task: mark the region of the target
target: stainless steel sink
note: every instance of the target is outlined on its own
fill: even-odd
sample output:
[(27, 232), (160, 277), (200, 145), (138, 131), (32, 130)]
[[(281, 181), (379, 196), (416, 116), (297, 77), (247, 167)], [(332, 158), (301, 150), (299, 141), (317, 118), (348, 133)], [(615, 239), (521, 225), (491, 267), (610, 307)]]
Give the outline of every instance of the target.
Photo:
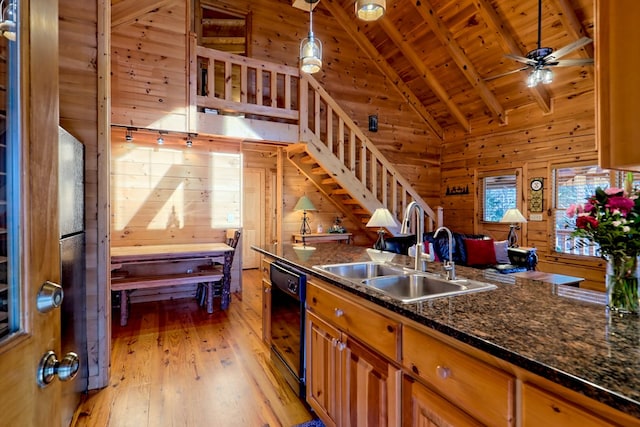
[(411, 303), (436, 298), (452, 296), (468, 293), (496, 289), (495, 285), (489, 283), (466, 279), (449, 280), (431, 273), (424, 273), (414, 270), (381, 262), (370, 261), (366, 262), (347, 263), (312, 266), (318, 270), (348, 280), (354, 283), (369, 286), (381, 292), (402, 303)]
[(362, 281), (363, 284), (370, 286), (403, 303), (411, 303), (434, 298), (453, 296), (468, 293), (488, 290), (497, 288), (493, 284), (465, 279), (453, 280), (448, 280), (436, 276), (425, 274), (409, 274), (400, 276), (390, 276), (367, 279)]
[(372, 262), (343, 263), (339, 264), (323, 265), (313, 266), (313, 268), (347, 279), (366, 279), (383, 276), (397, 275), (401, 275), (409, 271), (400, 267), (394, 266), (380, 262)]

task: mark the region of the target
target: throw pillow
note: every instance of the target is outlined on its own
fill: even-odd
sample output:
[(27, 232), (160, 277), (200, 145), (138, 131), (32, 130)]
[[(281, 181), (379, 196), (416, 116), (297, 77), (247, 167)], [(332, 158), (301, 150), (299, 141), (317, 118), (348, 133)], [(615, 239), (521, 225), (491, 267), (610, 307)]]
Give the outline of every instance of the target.
[(496, 254), (493, 239), (464, 239), (465, 248), (467, 253), (467, 265), (470, 266), (478, 266), (476, 267), (495, 265), (497, 263), (496, 258)]
[(509, 264), (510, 262), (508, 255), (508, 243), (507, 239), (502, 241), (495, 241), (494, 244), (495, 250), (496, 260), (498, 264)]

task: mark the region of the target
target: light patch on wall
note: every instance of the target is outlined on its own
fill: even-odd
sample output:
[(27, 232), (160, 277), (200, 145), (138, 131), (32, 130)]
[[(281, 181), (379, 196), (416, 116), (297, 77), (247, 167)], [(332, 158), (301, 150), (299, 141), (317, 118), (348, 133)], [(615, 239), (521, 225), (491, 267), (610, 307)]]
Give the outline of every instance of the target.
[(128, 225), (143, 226), (148, 229), (163, 230), (169, 228), (181, 227), (184, 222), (184, 185), (183, 180), (184, 156), (182, 151), (171, 149), (143, 147), (134, 147), (114, 162), (113, 168), (114, 190), (112, 194), (112, 209), (114, 217), (113, 225), (116, 231), (124, 230)]

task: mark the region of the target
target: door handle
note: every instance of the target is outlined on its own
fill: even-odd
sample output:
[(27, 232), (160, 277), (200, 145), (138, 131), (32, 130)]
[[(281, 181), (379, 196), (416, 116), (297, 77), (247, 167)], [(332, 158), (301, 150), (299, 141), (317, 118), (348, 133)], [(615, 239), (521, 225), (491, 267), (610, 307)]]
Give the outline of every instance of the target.
[(56, 375), (62, 381), (66, 381), (74, 379), (78, 372), (80, 364), (78, 354), (69, 351), (60, 362), (53, 351), (48, 351), (43, 357), (40, 362), (37, 375), (37, 382), (40, 387), (44, 387), (51, 383)]
[(59, 308), (61, 305), (64, 297), (64, 293), (62, 287), (54, 282), (46, 281), (42, 286), (37, 295), (36, 302), (37, 308), (39, 312), (44, 313), (48, 312), (55, 308)]

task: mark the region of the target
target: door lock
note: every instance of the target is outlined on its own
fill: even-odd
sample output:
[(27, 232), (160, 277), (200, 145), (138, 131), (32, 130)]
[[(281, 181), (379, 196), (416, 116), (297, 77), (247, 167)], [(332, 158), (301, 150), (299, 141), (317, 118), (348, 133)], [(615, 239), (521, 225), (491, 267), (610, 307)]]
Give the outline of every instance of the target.
[(54, 282), (46, 281), (42, 286), (37, 295), (36, 301), (38, 312), (45, 313), (61, 306), (64, 297), (64, 293), (62, 287)]
[(78, 372), (80, 364), (78, 354), (69, 351), (60, 362), (53, 351), (48, 351), (43, 357), (40, 362), (37, 375), (37, 382), (40, 387), (44, 387), (51, 383), (56, 375), (62, 381), (66, 381), (74, 379)]

